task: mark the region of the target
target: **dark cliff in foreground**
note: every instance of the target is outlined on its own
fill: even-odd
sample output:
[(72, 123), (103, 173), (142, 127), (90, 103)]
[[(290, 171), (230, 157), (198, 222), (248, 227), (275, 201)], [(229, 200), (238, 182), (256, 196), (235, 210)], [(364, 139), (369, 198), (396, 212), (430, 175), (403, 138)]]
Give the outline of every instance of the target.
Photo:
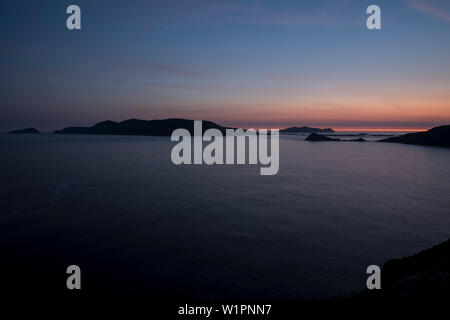
[(436, 127), (424, 132), (412, 133), (407, 134), (395, 137), (388, 138), (379, 140), (381, 142), (392, 142), (399, 143), (420, 145), (431, 146), (436, 146), (450, 148), (450, 125)]
[(335, 131), (333, 129), (329, 128), (322, 129), (318, 128), (312, 128), (310, 127), (305, 126), (301, 127), (291, 127), (280, 130), (280, 133), (334, 133)]
[(407, 298), (434, 297), (441, 298), (445, 296), (450, 298), (450, 239), (429, 249), (420, 252), (412, 256), (400, 259), (393, 259), (386, 262), (382, 269), (382, 288), (384, 287), (388, 294), (396, 298)]
[[(68, 127), (61, 130), (55, 130), (54, 133), (59, 134), (90, 134), (113, 135), (137, 135), (160, 136), (170, 136), (175, 129), (182, 128), (187, 129), (193, 136), (194, 130), (194, 120), (180, 119), (150, 120), (129, 119), (121, 122), (107, 121), (100, 122), (91, 127)], [(213, 122), (207, 121), (202, 121), (202, 128), (203, 132), (208, 129), (214, 128), (219, 130), (224, 134), (226, 128), (219, 125)]]
[(25, 128), (27, 129), (15, 130), (8, 132), (11, 134), (37, 134), (40, 132), (37, 129), (33, 128)]
[(450, 301), (450, 238), (449, 240), (425, 250), (411, 256), (399, 259), (392, 259), (386, 262), (381, 271), (381, 290), (367, 290), (350, 299), (360, 299), (364, 301), (373, 301), (373, 299), (379, 299), (383, 301), (400, 301), (404, 300), (429, 301), (440, 301), (438, 300)]

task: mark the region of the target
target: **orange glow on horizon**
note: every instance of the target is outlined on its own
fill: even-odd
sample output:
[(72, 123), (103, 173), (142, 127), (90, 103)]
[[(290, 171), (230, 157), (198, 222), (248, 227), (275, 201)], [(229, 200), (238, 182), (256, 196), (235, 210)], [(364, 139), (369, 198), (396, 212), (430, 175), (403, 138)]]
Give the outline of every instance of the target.
[(430, 129), (431, 128), (421, 128), (423, 129), (411, 128), (333, 128), (333, 130), (338, 131), (350, 131), (354, 132), (361, 131), (383, 132), (417, 132), (426, 131)]
[[(340, 127), (320, 126), (321, 129), (328, 128), (330, 128), (337, 132), (420, 132), (429, 130), (430, 128), (416, 129), (418, 128), (342, 128)], [(249, 129), (249, 128), (257, 130), (262, 129), (268, 129), (266, 130), (277, 129), (281, 130), (283, 129), (290, 128), (288, 127), (275, 127), (253, 126), (246, 126), (246, 127), (242, 129)], [(238, 126), (231, 126), (234, 127), (240, 127)], [(314, 127), (316, 126), (312, 126), (310, 127)]]

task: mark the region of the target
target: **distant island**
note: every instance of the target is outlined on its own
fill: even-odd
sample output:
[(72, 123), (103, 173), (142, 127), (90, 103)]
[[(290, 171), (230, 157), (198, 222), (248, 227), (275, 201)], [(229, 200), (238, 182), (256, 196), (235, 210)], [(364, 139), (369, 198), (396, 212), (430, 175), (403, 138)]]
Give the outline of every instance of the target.
[[(377, 141), (379, 142), (388, 142), (409, 144), (429, 146), (436, 146), (441, 147), (450, 148), (450, 125), (436, 127), (424, 132), (410, 133), (398, 136), (386, 138)], [(346, 135), (332, 135), (324, 134), (312, 133), (304, 140), (313, 142), (320, 141), (354, 141), (363, 142), (367, 140), (361, 138), (349, 140), (341, 140), (334, 137), (341, 136), (348, 136)], [(359, 134), (359, 136), (363, 136), (365, 134)]]
[(379, 140), (379, 142), (389, 142), (409, 144), (429, 146), (436, 146), (450, 148), (450, 125), (436, 127), (424, 132), (411, 133), (399, 136)]
[(305, 126), (301, 127), (291, 127), (280, 130), (280, 133), (335, 133), (335, 131), (333, 129), (329, 128), (322, 129), (318, 128), (313, 128)]
[[(153, 120), (147, 120), (131, 119), (120, 122), (116, 122), (108, 120), (106, 121), (100, 122), (91, 127), (67, 127), (63, 129), (54, 131), (55, 134), (93, 134), (116, 135), (138, 135), (161, 136), (170, 136), (175, 129), (185, 128), (193, 135), (194, 120), (183, 119), (173, 118), (175, 119)], [(289, 134), (296, 133), (314, 133), (318, 132), (323, 133), (334, 133), (335, 131), (330, 128), (323, 129), (317, 128), (305, 127), (292, 127), (280, 130), (280, 133), (285, 133)], [(212, 128), (220, 130), (224, 134), (227, 128), (210, 121), (203, 120), (202, 125), (204, 131)]]
[[(177, 119), (154, 120), (147, 120), (131, 119), (120, 122), (116, 122), (108, 120), (106, 121), (100, 122), (91, 127), (68, 127), (61, 130), (55, 130), (54, 134), (90, 134), (113, 135), (135, 135), (158, 136), (170, 136), (175, 129), (182, 128), (187, 129), (193, 136), (194, 132), (194, 120), (182, 119)], [(218, 129), (224, 134), (227, 128), (210, 121), (202, 121), (202, 126), (203, 132), (209, 129)]]
[(9, 134), (36, 134), (41, 133), (35, 128), (25, 128), (27, 129), (16, 130), (10, 131)]
[[(134, 135), (157, 136), (171, 136), (172, 132), (179, 128), (183, 128), (189, 131), (192, 136), (194, 133), (194, 120), (175, 118), (170, 119), (156, 120), (149, 120), (129, 119), (124, 121), (118, 122), (108, 120), (100, 122), (90, 127), (67, 127), (60, 130), (55, 130), (53, 134), (88, 134), (111, 135)], [(377, 142), (386, 142), (399, 143), (450, 148), (450, 125), (436, 127), (424, 132), (410, 133), (398, 136), (381, 139)], [(367, 135), (366, 133), (352, 134), (332, 134), (336, 132), (330, 128), (313, 128), (305, 126), (301, 127), (291, 127), (279, 130), (281, 134), (310, 133), (305, 141), (355, 141), (362, 142), (367, 141), (361, 137)], [(214, 122), (202, 120), (202, 133), (209, 129), (217, 129), (224, 135), (227, 129), (237, 129), (222, 126)], [(10, 131), (11, 134), (39, 134), (38, 130), (34, 128), (27, 128), (25, 129)], [(349, 140), (341, 140), (335, 137), (339, 136), (355, 136), (361, 138)]]
[(335, 138), (331, 138), (325, 135), (321, 135), (316, 133), (312, 133), (304, 140), (307, 141), (311, 141), (315, 142), (320, 141), (347, 141), (364, 142), (367, 141), (363, 138), (360, 138), (348, 140), (343, 140)]
[(318, 133), (312, 133), (304, 140), (307, 141), (340, 141), (340, 139), (330, 138), (326, 136), (317, 134)]

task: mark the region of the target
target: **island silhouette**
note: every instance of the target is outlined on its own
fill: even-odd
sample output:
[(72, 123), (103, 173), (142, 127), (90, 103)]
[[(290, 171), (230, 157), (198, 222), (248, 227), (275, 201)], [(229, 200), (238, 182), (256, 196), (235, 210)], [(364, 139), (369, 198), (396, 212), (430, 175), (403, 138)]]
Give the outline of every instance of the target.
[[(63, 129), (54, 131), (55, 134), (93, 134), (116, 135), (138, 135), (161, 136), (170, 136), (175, 129), (182, 128), (187, 129), (192, 135), (194, 131), (194, 120), (178, 118), (171, 118), (173, 119), (153, 120), (149, 120), (129, 119), (121, 122), (117, 122), (108, 120), (100, 122), (91, 127), (67, 127)], [(304, 126), (302, 127), (290, 127), (285, 129), (281, 129), (279, 133), (313, 133), (317, 132), (324, 133), (334, 133), (335, 131), (330, 128), (323, 129)], [(202, 120), (202, 126), (203, 132), (209, 129), (218, 129), (224, 134), (226, 129), (237, 129), (223, 126), (211, 121)]]
[(27, 128), (25, 129), (15, 130), (8, 132), (11, 134), (36, 134), (41, 133), (35, 128)]
[[(116, 135), (134, 135), (157, 136), (171, 136), (172, 132), (179, 128), (183, 128), (189, 131), (192, 136), (194, 133), (194, 120), (178, 118), (169, 118), (171, 119), (153, 120), (130, 119), (119, 122), (108, 120), (100, 122), (90, 127), (79, 127), (73, 126), (54, 131), (53, 134), (83, 134)], [(442, 125), (423, 132), (411, 133), (382, 139), (378, 142), (387, 142), (441, 147), (450, 148), (450, 125)], [(300, 127), (289, 127), (278, 131), (283, 134), (298, 134), (307, 133), (311, 134), (304, 140), (309, 141), (352, 141), (363, 142), (367, 140), (361, 138), (349, 140), (341, 140), (334, 137), (341, 136), (363, 136), (368, 134), (363, 133), (342, 135), (336, 134), (334, 130), (330, 128), (316, 128), (304, 126)], [(214, 122), (206, 120), (202, 120), (202, 133), (209, 129), (218, 129), (222, 134), (226, 134), (226, 129), (237, 129), (235, 128), (222, 126)], [(36, 129), (32, 128), (27, 128), (8, 132), (14, 134), (35, 134), (40, 132)]]
[[(307, 141), (317, 142), (320, 141), (347, 141), (364, 142), (367, 141), (363, 138), (360, 138), (347, 140), (343, 140), (336, 138), (331, 138), (325, 135), (321, 135), (316, 133), (312, 133), (304, 140)], [(344, 136), (346, 135), (341, 135)]]
[[(116, 122), (108, 120), (100, 122), (91, 127), (67, 127), (61, 130), (55, 130), (54, 134), (90, 134), (113, 135), (135, 135), (158, 136), (170, 136), (175, 129), (183, 128), (189, 131), (192, 136), (194, 133), (194, 120), (175, 118), (170, 119), (158, 120), (148, 120), (130, 119), (120, 122)], [(202, 120), (202, 128), (203, 132), (209, 129), (218, 129), (223, 135), (227, 128), (210, 121)]]
[(322, 129), (318, 128), (313, 128), (305, 126), (301, 127), (291, 127), (280, 130), (280, 133), (335, 133), (335, 131), (333, 129), (329, 128)]

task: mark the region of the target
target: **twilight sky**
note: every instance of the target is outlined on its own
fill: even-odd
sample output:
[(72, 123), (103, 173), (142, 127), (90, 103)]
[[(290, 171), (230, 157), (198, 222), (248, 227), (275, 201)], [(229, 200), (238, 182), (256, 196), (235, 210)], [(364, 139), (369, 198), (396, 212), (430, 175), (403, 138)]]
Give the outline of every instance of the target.
[[(0, 5), (0, 132), (32, 126), (47, 131), (71, 125), (90, 125), (106, 119), (119, 121), (131, 118), (147, 119), (177, 117), (211, 120), (229, 126), (280, 128), (305, 125), (342, 129), (357, 128), (422, 129), (450, 123), (450, 0), (337, 0), (317, 1), (254, 0), (250, 1), (220, 0), (132, 0), (126, 1), (104, 0), (63, 0), (43, 1), (3, 0)], [(80, 5), (82, 14), (82, 31), (69, 31), (66, 27), (66, 7), (71, 4)], [(382, 12), (382, 29), (371, 31), (366, 28), (366, 7), (371, 4), (379, 4)]]

